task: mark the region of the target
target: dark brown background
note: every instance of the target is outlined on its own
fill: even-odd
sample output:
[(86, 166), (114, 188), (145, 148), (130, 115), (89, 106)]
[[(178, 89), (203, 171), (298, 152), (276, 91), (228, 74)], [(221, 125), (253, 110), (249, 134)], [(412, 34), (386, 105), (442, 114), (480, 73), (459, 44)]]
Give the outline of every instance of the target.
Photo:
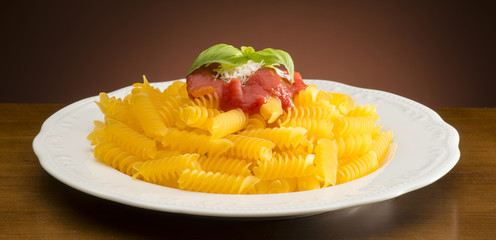
[(292, 55), (296, 68), (306, 79), (328, 79), (356, 86), (384, 90), (407, 97), (431, 107), (496, 107), (496, 98), (492, 93), (495, 87), (495, 39), (491, 34), (494, 30), (493, 8), (482, 1), (478, 3), (465, 3), (446, 1), (293, 1), (275, 2), (255, 1), (187, 1), (170, 3), (166, 1), (47, 1), (16, 3), (8, 3), (2, 7), (2, 56), (4, 60), (2, 75), (3, 91), (0, 102), (25, 102), (70, 103), (86, 97), (97, 95), (100, 91), (112, 91), (139, 81), (144, 73), (152, 83), (183, 78), (198, 53), (211, 45), (223, 42), (239, 47), (243, 45), (252, 46), (257, 50), (269, 47), (286, 50)]

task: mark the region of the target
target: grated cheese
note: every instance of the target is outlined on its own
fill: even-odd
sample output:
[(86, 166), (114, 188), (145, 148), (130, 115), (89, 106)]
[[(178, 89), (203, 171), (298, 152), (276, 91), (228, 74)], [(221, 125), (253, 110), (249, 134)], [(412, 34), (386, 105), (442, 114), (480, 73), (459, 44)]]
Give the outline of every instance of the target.
[(216, 75), (216, 78), (228, 82), (233, 78), (235, 78), (239, 80), (243, 83), (245, 83), (251, 75), (261, 68), (262, 68), (264, 64), (263, 61), (258, 63), (251, 60), (247, 60), (249, 61), (244, 65), (237, 67), (225, 70), (219, 70)]

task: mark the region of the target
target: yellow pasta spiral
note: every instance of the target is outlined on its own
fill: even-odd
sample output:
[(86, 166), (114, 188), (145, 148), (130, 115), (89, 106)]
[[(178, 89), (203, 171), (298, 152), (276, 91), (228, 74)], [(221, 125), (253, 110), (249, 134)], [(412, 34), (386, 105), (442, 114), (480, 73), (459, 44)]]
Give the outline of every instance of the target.
[(189, 99), (183, 97), (179, 95), (168, 95), (162, 92), (157, 88), (151, 86), (148, 82), (145, 76), (143, 75), (144, 83), (137, 83), (133, 84), (132, 95), (137, 93), (142, 92), (146, 93), (149, 97), (155, 109), (164, 122), (166, 127), (170, 127), (174, 126), (175, 117), (178, 107), (185, 104)]
[(234, 146), (230, 150), (228, 155), (232, 156), (257, 160), (264, 160), (262, 161), (268, 160), (272, 158), (272, 150), (276, 144), (268, 140), (259, 138), (240, 135), (231, 134), (224, 137), (233, 142)]
[[(185, 87), (181, 87), (182, 83), (173, 84), (170, 86), (163, 92), (156, 88), (151, 86), (148, 82), (145, 76), (143, 76), (144, 83), (137, 83), (133, 84), (131, 100), (133, 99), (134, 95), (139, 95), (142, 97), (146, 95), (149, 99), (146, 101), (151, 103), (153, 106), (157, 115), (161, 118), (165, 127), (174, 127), (176, 118), (178, 109), (182, 106), (190, 102), (187, 93), (181, 92), (186, 90)], [(150, 104), (147, 103), (147, 107), (150, 108)], [(145, 99), (140, 100), (145, 101)]]
[(260, 109), (260, 113), (263, 117), (268, 123), (272, 123), (276, 121), (283, 113), (283, 111), (280, 99), (272, 97), (270, 97), (265, 104), (262, 105)]
[(181, 120), (189, 126), (203, 129), (207, 129), (207, 125), (206, 125), (209, 119), (220, 114), (220, 111), (216, 109), (212, 109), (201, 106), (196, 105), (192, 105), (181, 109)]
[(349, 95), (341, 93), (329, 92), (326, 93), (332, 96), (332, 97), (329, 103), (333, 105), (344, 115), (348, 114), (354, 107), (354, 100)]
[(293, 119), (283, 125), (280, 126), (285, 127), (300, 127), (304, 128), (308, 130), (307, 135), (307, 136), (312, 137), (316, 137), (317, 139), (322, 138), (332, 138), (333, 136), (333, 124), (332, 122), (320, 119), (308, 118), (300, 118), (296, 119)]
[(142, 91), (138, 91), (133, 93), (131, 97), (132, 109), (134, 114), (137, 118), (145, 132), (146, 135), (150, 137), (163, 136), (166, 126), (150, 97), (150, 95)]
[(207, 94), (200, 97), (196, 97), (192, 99), (194, 105), (200, 106), (212, 109), (218, 109), (219, 107), (219, 103), (218, 98), (216, 94)]
[(181, 130), (174, 128), (167, 128), (166, 132), (161, 142), (164, 147), (167, 147), (173, 150), (177, 150), (184, 153), (198, 153), (202, 155), (207, 153), (211, 156), (219, 155), (226, 152), (234, 145), (231, 141), (227, 139), (223, 139), (213, 140), (211, 136), (191, 131), (187, 131)]
[(306, 177), (301, 177), (297, 178), (297, 185), (298, 191), (304, 191), (318, 189), (320, 188), (320, 183), (316, 176), (304, 176)]
[(301, 90), (295, 95), (293, 100), (296, 107), (301, 106), (307, 106), (311, 105), (316, 106), (325, 106), (329, 105), (329, 101), (333, 98), (325, 92), (319, 89), (317, 86), (313, 85), (308, 85), (305, 89)]
[(110, 119), (107, 119), (106, 136), (109, 140), (115, 143), (119, 146), (123, 148), (127, 151), (145, 160), (154, 158), (157, 152), (156, 143), (152, 140), (142, 134), (135, 131), (131, 128), (122, 123), (121, 123), (116, 120), (108, 118)]
[(164, 121), (166, 127), (174, 127), (175, 123), (178, 119), (179, 111), (182, 107), (186, 105), (190, 102), (188, 98), (181, 98), (165, 95), (167, 94), (162, 94), (160, 98), (160, 103), (161, 103), (158, 109), (158, 111), (160, 115)]
[(294, 128), (290, 127), (282, 127), (278, 128), (271, 128), (257, 129), (245, 130), (238, 133), (241, 135), (266, 139), (274, 143), (278, 146), (285, 147), (296, 147), (306, 139), (306, 135), (307, 131), (305, 128), (298, 127)]
[(253, 176), (240, 176), (218, 173), (208, 172), (201, 170), (195, 170), (187, 169), (183, 171), (178, 180), (179, 188), (184, 190), (201, 192), (225, 194), (245, 194), (254, 193), (255, 190), (254, 186), (260, 180)]
[(208, 129), (211, 134), (213, 139), (218, 139), (227, 135), (238, 131), (243, 129), (246, 125), (248, 118), (246, 114), (240, 109), (234, 109), (229, 111), (221, 113), (210, 119), (208, 125)]
[(185, 169), (201, 169), (200, 165), (198, 161), (200, 154), (183, 154), (185, 155), (180, 155), (160, 158), (160, 159), (151, 160), (144, 162), (136, 167), (137, 171), (132, 177), (138, 178), (138, 177), (142, 178), (146, 181), (165, 186), (170, 186)]
[(324, 106), (304, 105), (306, 106), (298, 106), (293, 108), (289, 108), (280, 119), (279, 124), (282, 126), (286, 125), (289, 121), (301, 118), (309, 118), (329, 121), (338, 117), (342, 116), (338, 110), (332, 105)]
[(165, 89), (164, 92), (166, 95), (174, 97), (175, 96), (183, 98), (188, 98), (188, 95), (186, 82), (179, 81), (175, 81)]
[(162, 147), (159, 144), (157, 147), (157, 153), (155, 157), (155, 159), (157, 159), (167, 157), (180, 155), (182, 154), (181, 152), (177, 150), (173, 150), (168, 148)]
[(376, 121), (370, 117), (344, 117), (334, 120), (334, 127), (333, 131), (335, 135), (339, 135), (343, 136), (351, 134), (370, 134), (374, 130)]
[(315, 148), (315, 157), (314, 162), (317, 169), (317, 175), (318, 179), (323, 182), (323, 187), (327, 187), (336, 184), (336, 179), (338, 167), (338, 147), (336, 141), (327, 139), (321, 139), (317, 141), (317, 145)]
[(101, 122), (102, 121), (95, 120), (94, 123), (95, 127), (94, 125), (93, 131), (87, 136), (87, 139), (91, 141), (91, 146), (92, 146), (96, 145), (99, 141), (101, 139), (105, 138), (105, 131), (106, 127), (105, 123)]
[(258, 194), (265, 194), (282, 193), (286, 193), (295, 191), (297, 186), (296, 178), (290, 178), (286, 179), (264, 180), (262, 180), (255, 185), (257, 195)]
[(352, 117), (370, 117), (374, 119), (375, 121), (379, 120), (379, 116), (376, 110), (377, 105), (373, 105), (373, 106), (369, 104), (364, 104), (366, 105), (358, 105), (353, 108), (347, 115), (347, 116)]
[(251, 175), (251, 172), (249, 168), (252, 163), (241, 159), (224, 156), (208, 157), (202, 156), (199, 160), (202, 170), (214, 172), (218, 172), (222, 173), (235, 175), (246, 176)]
[(313, 153), (314, 149), (314, 144), (309, 140), (305, 138), (298, 146), (294, 147), (290, 146), (290, 147), (281, 146), (277, 146), (275, 149), (275, 151), (281, 152), (285, 152), (290, 153), (296, 155), (304, 155)]
[(349, 159), (343, 164), (339, 165), (338, 170), (337, 180), (337, 184), (348, 182), (359, 178), (364, 176), (376, 170), (379, 165), (376, 153), (374, 151), (370, 151), (365, 154), (361, 156)]
[(135, 173), (134, 167), (133, 169), (134, 164), (142, 162), (143, 160), (131, 154), (122, 148), (111, 142), (106, 140), (104, 140), (95, 145), (94, 154), (97, 159), (114, 168), (130, 176)]
[(160, 94), (160, 90), (150, 85), (145, 75), (143, 75), (143, 83), (135, 83), (131, 86), (133, 86), (133, 90), (131, 91), (143, 91), (149, 94), (149, 95)]
[(280, 178), (287, 178), (302, 177), (310, 175), (315, 173), (316, 169), (313, 163), (313, 155), (308, 155), (304, 156), (300, 155), (294, 155), (290, 153), (280, 153), (274, 155), (273, 159), (266, 161), (258, 161), (258, 165), (253, 168), (254, 175), (259, 178), (263, 180), (272, 180)]
[(336, 137), (336, 141), (338, 145), (338, 150), (339, 148), (338, 155), (340, 157), (347, 157), (353, 155), (360, 155), (365, 153), (371, 148), (372, 144), (372, 139), (371, 134), (351, 134), (349, 135)]
[(373, 140), (374, 144), (372, 146), (371, 151), (375, 151), (380, 164), (382, 161), (392, 141), (393, 135), (392, 129), (391, 131), (378, 133), (378, 134), (373, 136)]
[(130, 104), (126, 101), (121, 100), (114, 97), (110, 98), (106, 93), (99, 93), (100, 100), (99, 102), (95, 102), (101, 111), (105, 116), (105, 117), (109, 117), (117, 120), (129, 126), (138, 132), (142, 132), (143, 130), (137, 118), (132, 112)]
[(266, 122), (263, 116), (259, 114), (254, 114), (250, 115), (247, 121), (247, 124), (245, 128), (247, 130), (261, 128), (266, 128), (267, 123)]

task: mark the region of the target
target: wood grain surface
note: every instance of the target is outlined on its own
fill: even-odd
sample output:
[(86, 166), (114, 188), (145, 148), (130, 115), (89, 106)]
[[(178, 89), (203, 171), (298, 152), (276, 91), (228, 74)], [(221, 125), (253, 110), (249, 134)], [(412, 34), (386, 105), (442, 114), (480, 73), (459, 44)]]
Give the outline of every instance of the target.
[(300, 218), (251, 220), (200, 217), (144, 210), (101, 199), (78, 191), (56, 180), (43, 170), (32, 148), (32, 142), (45, 119), (66, 105), (58, 104), (9, 104), (1, 103), (0, 108), (0, 191), (2, 195), (0, 202), (0, 239), (279, 239), (492, 239), (496, 234), (496, 150), (496, 108), (435, 108), (444, 120), (456, 128), (460, 135), (461, 158), (452, 171), (431, 185), (387, 201)]

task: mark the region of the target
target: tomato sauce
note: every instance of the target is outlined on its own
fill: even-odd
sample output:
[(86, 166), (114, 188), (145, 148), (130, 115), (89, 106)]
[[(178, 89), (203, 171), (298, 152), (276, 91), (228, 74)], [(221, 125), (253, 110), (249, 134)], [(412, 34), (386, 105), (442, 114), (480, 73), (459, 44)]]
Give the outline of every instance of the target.
[(244, 112), (251, 114), (258, 113), (262, 105), (267, 101), (269, 97), (275, 97), (280, 99), (283, 109), (294, 107), (293, 98), (294, 94), (307, 87), (299, 73), (295, 72), (294, 78), (294, 82), (291, 84), (283, 79), (271, 68), (262, 68), (252, 74), (243, 85), (240, 80), (233, 78), (229, 83), (215, 78), (215, 74), (212, 67), (202, 67), (189, 74), (186, 79), (188, 91), (191, 97), (199, 97), (208, 94), (216, 93), (219, 101), (220, 108), (225, 111), (237, 108), (241, 108)]

